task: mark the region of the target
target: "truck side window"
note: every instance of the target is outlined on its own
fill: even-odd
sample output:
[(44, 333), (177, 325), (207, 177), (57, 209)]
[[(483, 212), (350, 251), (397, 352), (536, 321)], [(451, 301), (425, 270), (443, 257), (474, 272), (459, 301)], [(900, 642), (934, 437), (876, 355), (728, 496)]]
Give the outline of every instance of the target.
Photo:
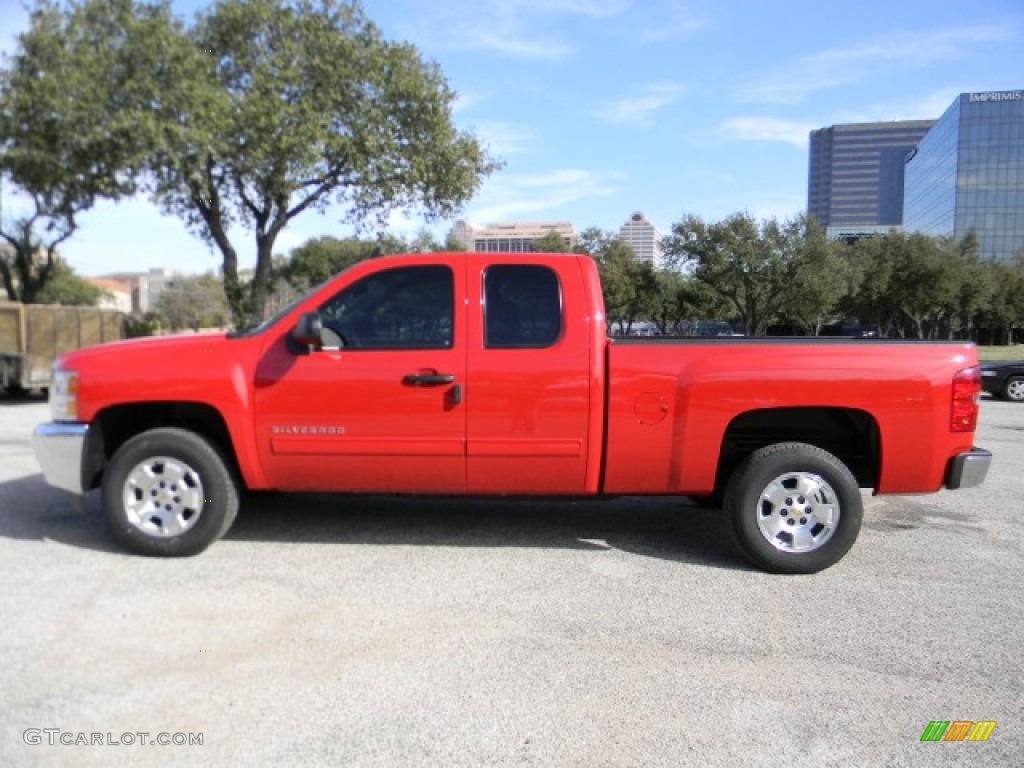
[(561, 289), (557, 274), (548, 267), (533, 265), (494, 265), (486, 269), (484, 276), (484, 300), (485, 348), (540, 348), (552, 346), (561, 336), (563, 323)]
[(429, 265), (397, 268), (372, 274), (345, 288), (319, 308), (326, 342), (336, 336), (337, 345), (349, 349), (435, 349), (453, 347), (454, 283), (452, 271), (447, 266)]

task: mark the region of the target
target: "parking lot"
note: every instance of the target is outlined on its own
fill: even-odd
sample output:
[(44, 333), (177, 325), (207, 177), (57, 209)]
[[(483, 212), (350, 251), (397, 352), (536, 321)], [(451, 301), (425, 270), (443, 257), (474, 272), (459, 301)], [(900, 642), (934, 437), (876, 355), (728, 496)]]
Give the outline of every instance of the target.
[[(672, 499), (622, 499), (597, 503), (276, 496), (246, 499), (234, 530), (205, 554), (178, 561), (124, 555), (108, 534), (93, 493), (81, 514), (43, 481), (28, 444), (32, 426), (48, 417), (44, 402), (0, 400), (0, 766), (212, 765), (537, 766), (1021, 766), (1024, 753), (1024, 609), (1024, 556), (1020, 520), (1024, 507), (1024, 406), (985, 399), (977, 443), (996, 455), (984, 487), (929, 496), (868, 499), (861, 538), (841, 564), (816, 576), (780, 578), (751, 569), (734, 549), (721, 515)], [(921, 743), (921, 735), (931, 720), (997, 721), (988, 742)]]

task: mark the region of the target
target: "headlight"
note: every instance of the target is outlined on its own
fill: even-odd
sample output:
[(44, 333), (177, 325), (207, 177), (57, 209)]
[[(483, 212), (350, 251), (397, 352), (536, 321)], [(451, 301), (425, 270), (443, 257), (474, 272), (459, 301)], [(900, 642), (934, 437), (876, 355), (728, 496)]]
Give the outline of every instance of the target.
[(981, 370), (981, 376), (986, 378), (991, 377), (996, 377), (998, 374), (998, 372), (993, 370)]
[(57, 422), (77, 421), (78, 417), (77, 397), (78, 381), (78, 372), (55, 368), (49, 398), (51, 418)]

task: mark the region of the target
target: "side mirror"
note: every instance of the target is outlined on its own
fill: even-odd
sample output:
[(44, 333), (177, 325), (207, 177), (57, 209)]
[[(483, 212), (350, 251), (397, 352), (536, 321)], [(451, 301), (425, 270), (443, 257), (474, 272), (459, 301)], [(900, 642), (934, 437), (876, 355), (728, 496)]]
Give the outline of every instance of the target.
[(291, 338), (299, 345), (305, 347), (319, 347), (322, 343), (323, 324), (318, 312), (310, 312), (302, 315), (297, 324), (291, 333)]

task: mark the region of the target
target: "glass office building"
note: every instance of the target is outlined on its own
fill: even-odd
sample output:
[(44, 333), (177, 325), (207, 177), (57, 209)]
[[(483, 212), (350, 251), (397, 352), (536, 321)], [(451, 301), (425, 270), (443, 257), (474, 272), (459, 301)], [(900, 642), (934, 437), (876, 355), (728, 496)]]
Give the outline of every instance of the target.
[(899, 226), (903, 221), (904, 169), (906, 157), (934, 124), (935, 120), (921, 120), (837, 125), (812, 131), (810, 135), (810, 152), (808, 194), (808, 214), (823, 227), (872, 227)]
[(923, 139), (906, 163), (904, 219), (905, 229), (936, 236), (951, 235), (960, 240), (972, 230), (978, 235), (981, 257), (1009, 262), (1024, 252), (1024, 90), (961, 94)]

